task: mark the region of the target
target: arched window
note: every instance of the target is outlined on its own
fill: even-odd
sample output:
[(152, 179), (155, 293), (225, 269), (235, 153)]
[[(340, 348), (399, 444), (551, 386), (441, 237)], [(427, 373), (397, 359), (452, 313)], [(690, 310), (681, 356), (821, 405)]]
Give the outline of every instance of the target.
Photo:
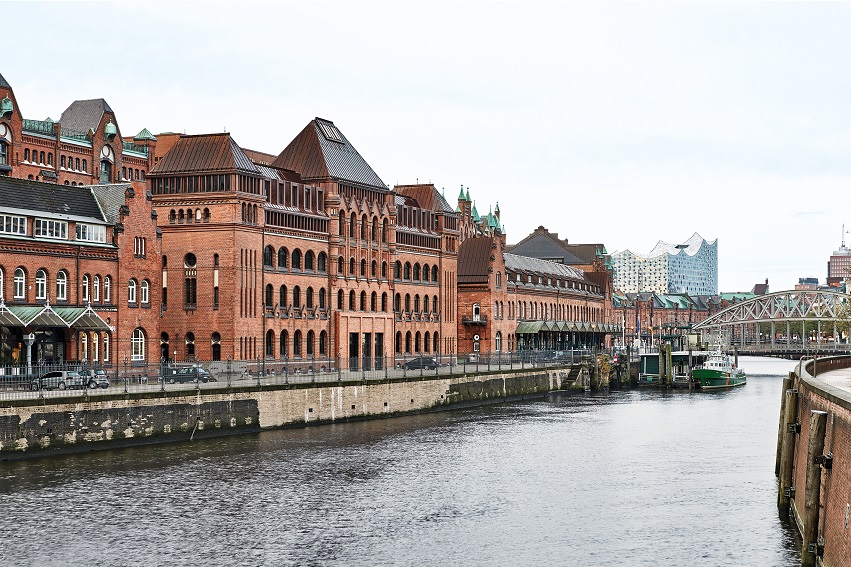
[(377, 293), (375, 292), (371, 292), (370, 310), (374, 313), (377, 309)]
[(421, 278), (421, 268), (418, 262), (414, 264), (413, 279), (415, 281), (419, 281)]
[(103, 289), (104, 303), (111, 303), (111, 279), (108, 275), (104, 277)]
[(356, 234), (357, 218), (356, 216), (353, 212), (350, 217), (349, 233), (349, 237), (351, 238), (355, 238)]
[(411, 278), (411, 264), (406, 262), (404, 265), (404, 272), (403, 279), (406, 280), (410, 280)]
[(275, 256), (274, 250), (272, 246), (266, 246), (264, 250), (263, 259), (263, 263), (264, 267), (270, 268), (274, 268), (274, 254)]
[(423, 281), (428, 282), (430, 278), (429, 265), (425, 264), (423, 267), (422, 273), (422, 277)]
[(141, 290), (141, 304), (145, 305), (149, 304), (150, 300), (150, 282), (146, 279), (141, 282), (140, 292)]
[(279, 289), (279, 305), (281, 309), (285, 308), (287, 305), (287, 289), (286, 285), (281, 285)]
[(382, 227), (381, 242), (385, 244), (388, 240), (388, 221), (387, 219), (383, 219), (382, 223)]
[(292, 266), (291, 264), (292, 269), (300, 270), (302, 265), (301, 261), (302, 257), (300, 250), (296, 249), (292, 253)]
[(326, 355), (327, 351), (327, 346), (326, 348), (327, 340), (327, 332), (321, 330), (319, 340), (319, 353), (322, 357), (322, 355)]
[(344, 294), (343, 290), (339, 290), (338, 293), (337, 309), (339, 310), (343, 310), (344, 308)]
[(24, 160), (25, 162), (29, 162), (30, 160), (30, 150), (27, 148), (25, 148), (24, 151)]
[(360, 235), (360, 236), (362, 240), (366, 240), (367, 236), (367, 229), (368, 221), (366, 215), (365, 215), (361, 218)]
[(394, 264), (394, 279), (396, 280), (400, 280), (401, 278), (401, 262), (397, 261)]
[(411, 353), (411, 342), (412, 336), (410, 331), (408, 331), (405, 336), (405, 352), (407, 353)]
[(218, 332), (214, 332), (211, 336), (212, 358), (215, 362), (221, 360), (221, 336)]
[(185, 336), (185, 350), (187, 359), (195, 358), (195, 337), (193, 332), (187, 332)]
[(425, 313), (428, 313), (430, 308), (429, 301), (429, 296), (425, 294), (423, 301), (423, 309)]
[(44, 269), (39, 269), (36, 273), (35, 281), (36, 285), (36, 300), (47, 300), (47, 275)]
[(286, 248), (282, 247), (278, 251), (278, 269), (283, 269), (287, 267), (288, 257), (288, 252)]
[(349, 296), (349, 310), (353, 311), (356, 310), (356, 296), (354, 290), (351, 290)]
[(373, 260), (371, 263), (371, 269), (370, 274), (372, 278), (376, 278), (377, 276), (377, 261)]
[(342, 236), (345, 234), (345, 216), (343, 211), (341, 210), (339, 213), (339, 235)]
[(349, 275), (356, 276), (355, 260), (354, 258), (350, 258), (349, 267)]
[(93, 302), (100, 302), (100, 287), (101, 281), (100, 276), (96, 275), (93, 280)]
[(146, 360), (146, 343), (144, 330), (141, 328), (136, 328), (133, 332), (131, 338), (131, 361), (142, 361)]
[(288, 355), (288, 333), (285, 329), (281, 334), (279, 338), (279, 354), (282, 358)]
[(405, 294), (404, 304), (405, 310), (406, 313), (410, 313), (411, 309), (411, 298), (410, 294)]
[(377, 242), (378, 230), (378, 219), (377, 217), (373, 217), (371, 228), (371, 241), (376, 242)]
[(414, 307), (413, 311), (416, 313), (420, 313), (420, 298), (419, 294), (415, 294), (414, 301)]
[(438, 297), (436, 294), (432, 299), (432, 312), (434, 313), (438, 313)]
[(324, 252), (320, 252), (317, 257), (317, 271), (324, 274), (327, 270), (326, 262), (327, 264), (327, 257)]
[(439, 343), (438, 334), (439, 333), (435, 332), (432, 339), (433, 341), (433, 349), (432, 349), (435, 353), (439, 352)]
[(176, 221), (176, 217), (177, 218), (175, 210), (171, 209), (169, 213), (169, 223), (173, 225)]
[(79, 354), (80, 356), (80, 360), (84, 361), (88, 360), (88, 332), (80, 332), (80, 350)]
[(501, 347), (501, 343), (502, 339), (500, 330), (499, 332), (498, 330), (495, 336), (495, 341), (494, 343), (496, 352), (500, 352), (502, 350)]
[(480, 304), (476, 303), (472, 305), (472, 320), (475, 321), (480, 321), (481, 317)]
[(265, 306), (270, 309), (273, 305), (273, 288), (272, 284), (267, 284), (265, 290)]
[(304, 256), (304, 270), (314, 270), (314, 253), (311, 251), (307, 251)]
[[(56, 297), (57, 301), (67, 301), (67, 274), (64, 270), (57, 273), (56, 284)], [(2, 288), (2, 277), (0, 277), (0, 288)], [(0, 289), (0, 297), (2, 297), (2, 289)]]
[(397, 331), (395, 338), (395, 352), (401, 354), (402, 350), (402, 335), (400, 331)]
[(423, 343), (423, 352), (428, 353), (430, 349), (430, 334), (427, 330), (424, 334)]
[(294, 286), (292, 296), (293, 307), (297, 309), (301, 307), (300, 286)]
[(314, 356), (314, 351), (315, 335), (314, 331), (310, 330), (307, 334), (306, 347), (306, 352), (307, 356)]
[(367, 296), (365, 291), (362, 291), (360, 295), (360, 310), (362, 311), (366, 311), (367, 305), (366, 306), (367, 300)]
[(383, 260), (381, 268), (381, 276), (382, 280), (387, 278), (387, 262)]
[[(137, 283), (135, 279), (131, 279), (128, 283), (128, 303), (136, 303)], [(87, 279), (88, 278), (84, 277), (84, 286), (87, 286)]]
[(432, 266), (432, 275), (431, 280), (434, 282), (438, 282), (438, 269), (437, 265), (433, 265), (435, 266)]
[(420, 332), (418, 330), (415, 335), (414, 348), (414, 352), (418, 353), (422, 352), (421, 345), (421, 340), (422, 336)]
[(324, 288), (320, 288), (319, 291), (319, 308), (323, 310), (326, 309), (326, 291)]
[(344, 275), (344, 262), (342, 256), (339, 256), (337, 260), (337, 273), (340, 277)]
[(367, 264), (365, 259), (362, 259), (360, 263), (360, 276), (362, 277), (366, 277), (366, 268)]
[(81, 293), (82, 301), (85, 302), (89, 301), (89, 275), (84, 275), (82, 279), (81, 288)]
[(313, 288), (309, 286), (306, 290), (306, 305), (307, 309), (312, 309), (314, 306), (314, 295)]
[(300, 357), (302, 353), (302, 333), (300, 330), (296, 330), (294, 334), (293, 349), (293, 353), (295, 357)]
[(381, 306), (381, 311), (383, 312), (387, 312), (387, 301), (388, 297), (386, 292), (382, 293)]
[(401, 310), (401, 295), (397, 293), (394, 297), (394, 311), (396, 312), (400, 312)]
[(501, 287), (502, 283), (502, 276), (501, 272), (497, 271), (496, 274), (496, 287), (499, 288)]
[(267, 358), (274, 358), (274, 348), (275, 338), (273, 330), (269, 329), (271, 330), (267, 330), (265, 340), (265, 354)]

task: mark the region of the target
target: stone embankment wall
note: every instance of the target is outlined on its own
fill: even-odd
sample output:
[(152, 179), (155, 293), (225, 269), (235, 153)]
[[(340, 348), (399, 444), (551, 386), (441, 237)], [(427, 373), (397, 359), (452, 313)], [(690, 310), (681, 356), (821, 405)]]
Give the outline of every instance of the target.
[[(851, 392), (837, 388), (819, 379), (819, 375), (831, 370), (851, 368), (851, 356), (825, 358), (801, 364), (786, 383), (789, 388), (783, 405), (790, 404), (792, 409), (780, 423), (779, 446), (783, 435), (791, 436), (787, 444), (793, 453), (785, 466), (793, 469), (784, 475), (780, 468), (782, 461), (782, 451), (778, 450), (778, 469), (783, 485), (785, 478), (791, 479), (792, 492), (783, 486), (778, 487), (780, 511), (783, 515), (787, 506), (803, 538), (802, 564), (838, 567), (851, 567)], [(823, 455), (833, 458), (824, 462)]]
[(565, 386), (570, 373), (563, 369), (535, 369), (523, 371), (495, 372), (473, 375), (425, 377), (397, 380), (344, 382), (316, 384), (219, 388), (177, 392), (115, 393), (83, 400), (79, 396), (42, 399), (5, 401), (0, 408), (0, 460), (150, 443), (185, 441), (206, 437), (255, 432), (260, 430), (352, 420), (380, 418), (434, 410), (460, 405), (474, 405), (542, 395)]

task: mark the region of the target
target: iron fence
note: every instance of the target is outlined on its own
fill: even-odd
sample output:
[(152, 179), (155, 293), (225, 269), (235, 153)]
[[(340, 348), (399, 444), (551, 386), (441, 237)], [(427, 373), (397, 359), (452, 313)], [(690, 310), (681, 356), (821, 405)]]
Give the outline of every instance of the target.
[[(414, 377), (482, 373), (505, 370), (524, 369), (579, 364), (584, 357), (619, 354), (617, 350), (601, 351), (584, 350), (527, 350), (481, 354), (448, 355), (434, 354), (347, 358), (334, 357), (201, 361), (182, 361), (165, 360), (155, 363), (125, 361), (111, 364), (66, 363), (62, 364), (34, 364), (30, 367), (0, 364), (0, 399), (24, 399), (69, 396), (93, 397), (117, 392), (139, 392), (201, 390), (228, 387), (254, 387), (359, 381), (399, 380)], [(109, 380), (79, 380), (68, 374), (82, 372), (90, 376), (97, 372)], [(51, 381), (38, 380), (48, 374), (65, 371), (62, 376)]]

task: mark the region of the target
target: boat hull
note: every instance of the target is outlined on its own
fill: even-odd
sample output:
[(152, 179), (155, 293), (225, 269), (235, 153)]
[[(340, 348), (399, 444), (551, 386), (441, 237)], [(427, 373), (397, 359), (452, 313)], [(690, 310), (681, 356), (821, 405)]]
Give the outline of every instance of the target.
[(741, 371), (729, 373), (715, 370), (701, 369), (695, 369), (693, 372), (693, 378), (702, 390), (708, 390), (727, 389), (746, 384), (746, 375)]

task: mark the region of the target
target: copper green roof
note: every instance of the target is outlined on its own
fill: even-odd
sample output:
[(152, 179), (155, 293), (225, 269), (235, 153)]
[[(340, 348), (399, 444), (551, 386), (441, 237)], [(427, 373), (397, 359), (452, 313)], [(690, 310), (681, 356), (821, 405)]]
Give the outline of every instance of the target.
[(466, 200), (465, 199), (464, 189), (462, 185), (458, 199), (460, 201)]
[(477, 211), (475, 204), (473, 204), (472, 209), (472, 216), (474, 220), (474, 221), (478, 222), (480, 219), (480, 217)]
[(156, 141), (157, 138), (146, 128), (142, 128), (144, 129), (138, 133), (135, 137), (136, 140), (152, 140)]
[(465, 200), (470, 201), (471, 199), (470, 195), (469, 188), (467, 188)]

